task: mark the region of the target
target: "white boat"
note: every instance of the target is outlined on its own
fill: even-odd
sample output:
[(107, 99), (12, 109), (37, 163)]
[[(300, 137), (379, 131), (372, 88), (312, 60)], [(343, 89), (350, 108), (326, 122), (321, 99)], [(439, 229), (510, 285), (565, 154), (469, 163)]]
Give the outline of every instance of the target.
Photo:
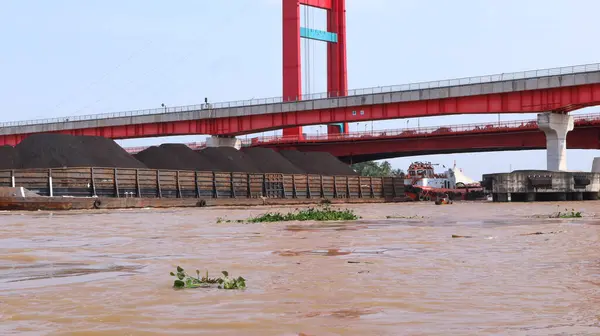
[(452, 168), (448, 168), (444, 173), (436, 173), (434, 167), (440, 165), (427, 162), (413, 162), (408, 169), (405, 178), (404, 183), (407, 187), (407, 195), (415, 200), (432, 200), (443, 196), (447, 194), (454, 198), (459, 197), (465, 199), (470, 192), (476, 192), (482, 190), (480, 183), (466, 176), (461, 169), (456, 167), (456, 161)]

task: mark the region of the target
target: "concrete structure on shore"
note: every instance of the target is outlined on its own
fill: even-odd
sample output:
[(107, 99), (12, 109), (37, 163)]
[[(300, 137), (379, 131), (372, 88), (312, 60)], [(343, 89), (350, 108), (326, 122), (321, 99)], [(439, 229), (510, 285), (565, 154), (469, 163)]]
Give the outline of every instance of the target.
[(534, 170), (521, 170), (508, 173), (501, 173), (487, 174), (483, 175), (482, 185), (486, 193), (491, 193), (494, 202), (566, 201), (591, 200), (597, 200), (600, 189), (600, 173), (588, 172), (574, 172)]

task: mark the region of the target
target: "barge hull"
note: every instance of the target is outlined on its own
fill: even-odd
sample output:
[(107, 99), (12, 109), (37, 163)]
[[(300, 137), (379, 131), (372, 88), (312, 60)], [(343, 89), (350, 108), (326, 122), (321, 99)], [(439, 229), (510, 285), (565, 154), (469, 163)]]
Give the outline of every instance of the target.
[(264, 199), (259, 198), (255, 199), (203, 199), (129, 198), (96, 198), (58, 197), (49, 197), (40, 196), (36, 197), (0, 197), (0, 210), (13, 210), (28, 211), (47, 210), (51, 211), (68, 210), (116, 209), (163, 208), (221, 206), (250, 206), (273, 205), (304, 205), (328, 203), (336, 204), (383, 203), (387, 201), (383, 198), (363, 199)]
[(392, 177), (334, 176), (306, 174), (302, 175), (276, 174), (234, 173), (193, 171), (175, 171), (167, 170), (85, 167), (74, 168), (0, 170), (0, 210), (73, 210), (96, 209), (145, 208), (224, 206), (283, 205), (330, 203), (349, 203), (394, 202), (403, 201), (405, 197), (403, 181)]

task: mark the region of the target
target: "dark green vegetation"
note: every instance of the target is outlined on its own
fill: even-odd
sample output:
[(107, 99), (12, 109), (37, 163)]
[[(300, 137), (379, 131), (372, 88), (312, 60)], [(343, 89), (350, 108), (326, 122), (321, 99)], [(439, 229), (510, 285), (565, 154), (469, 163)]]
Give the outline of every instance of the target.
[(550, 218), (579, 218), (583, 217), (581, 212), (577, 211), (576, 211), (573, 209), (572, 208), (570, 212), (568, 209), (565, 209), (564, 212), (558, 211), (558, 212), (551, 215), (550, 214)]
[(216, 278), (209, 278), (207, 270), (204, 277), (200, 278), (200, 271), (196, 270), (197, 277), (194, 277), (187, 274), (184, 269), (177, 265), (177, 273), (171, 272), (170, 275), (176, 277), (173, 287), (178, 289), (189, 288), (206, 288), (215, 286), (220, 289), (243, 289), (246, 287), (244, 278), (240, 277), (236, 278), (229, 278), (227, 271), (222, 271), (222, 277)]
[(257, 223), (272, 222), (295, 221), (347, 221), (360, 219), (361, 217), (355, 214), (353, 210), (345, 209), (340, 210), (332, 209), (328, 203), (325, 203), (317, 207), (299, 210), (299, 209), (288, 213), (270, 212), (245, 220), (230, 220), (220, 217), (217, 218), (217, 223)]
[(583, 216), (582, 212), (580, 211), (575, 211), (575, 209), (571, 209), (570, 211), (565, 208), (563, 212), (559, 209), (560, 205), (557, 205), (557, 211), (549, 215), (545, 214), (546, 215), (534, 215), (531, 217), (536, 218), (582, 218)]
[(355, 220), (360, 218), (351, 210), (347, 209), (339, 210), (331, 209), (329, 205), (325, 205), (317, 208), (312, 208), (301, 210), (296, 209), (296, 211), (284, 214), (277, 212), (271, 212), (255, 217), (249, 219), (248, 222), (253, 223), (271, 222), (292, 221), (307, 221), (311, 220), (318, 221), (342, 221)]
[(351, 165), (352, 169), (362, 176), (381, 177), (404, 177), (404, 172), (400, 169), (393, 169), (391, 165), (388, 161), (384, 161), (380, 163), (373, 161), (369, 161)]
[[(535, 215), (531, 217), (538, 218), (582, 218), (583, 216), (581, 211), (575, 211), (575, 209), (571, 209), (570, 212), (568, 209), (564, 209), (564, 211), (559, 210), (549, 215)], [(557, 204), (557, 210), (559, 206)]]

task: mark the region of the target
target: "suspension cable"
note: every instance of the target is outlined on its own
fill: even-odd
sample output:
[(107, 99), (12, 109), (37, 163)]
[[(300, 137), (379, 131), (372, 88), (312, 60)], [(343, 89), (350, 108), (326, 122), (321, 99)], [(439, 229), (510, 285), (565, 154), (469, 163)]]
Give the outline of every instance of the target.
[[(310, 39), (304, 39), (304, 56), (306, 68), (304, 72), (304, 91), (303, 93), (307, 95), (311, 93), (311, 67), (310, 50), (311, 48)], [(309, 6), (304, 5), (304, 26), (310, 30), (310, 21), (309, 19), (310, 15), (310, 11)]]

